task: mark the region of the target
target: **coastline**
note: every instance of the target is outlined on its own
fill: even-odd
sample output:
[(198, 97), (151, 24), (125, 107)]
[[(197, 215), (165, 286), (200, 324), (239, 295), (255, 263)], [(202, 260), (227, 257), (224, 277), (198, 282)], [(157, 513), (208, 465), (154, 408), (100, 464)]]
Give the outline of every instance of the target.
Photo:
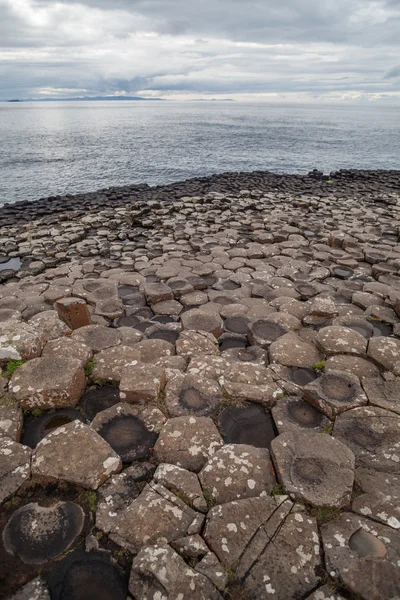
[[(0, 496), (0, 596), (45, 599), (75, 594), (75, 581), (100, 592), (105, 585), (112, 600), (155, 596), (162, 590), (172, 597), (221, 600), (229, 597), (315, 600), (320, 597), (394, 598), (400, 586), (399, 406), (400, 386), (400, 171), (343, 171), (324, 179), (322, 175), (226, 174), (153, 188), (135, 186), (0, 207), (2, 259), (0, 263), (0, 454), (2, 458)], [(20, 269), (1, 269), (10, 260), (21, 259)]]

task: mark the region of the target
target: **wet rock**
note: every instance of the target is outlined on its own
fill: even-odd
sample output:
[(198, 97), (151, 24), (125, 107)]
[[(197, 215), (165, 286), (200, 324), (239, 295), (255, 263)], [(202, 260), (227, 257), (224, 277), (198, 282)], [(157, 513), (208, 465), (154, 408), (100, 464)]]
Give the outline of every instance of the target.
[(10, 382), (10, 388), (22, 407), (26, 409), (41, 408), (75, 407), (85, 387), (85, 375), (80, 362), (73, 358), (62, 358), (44, 357), (34, 359), (22, 365), (13, 375)]
[(220, 413), (218, 421), (220, 431), (224, 441), (227, 444), (245, 444), (260, 448), (265, 448), (269, 449), (271, 441), (276, 436), (271, 416), (261, 406), (253, 405), (249, 405), (242, 407), (227, 407)]
[(85, 300), (80, 298), (68, 297), (70, 298), (63, 298), (59, 299), (55, 302), (54, 307), (60, 318), (72, 331), (91, 324), (91, 318), (89, 310)]
[(164, 389), (166, 382), (166, 372), (164, 368), (146, 364), (139, 363), (136, 365), (130, 365), (123, 368), (121, 376), (120, 387), (120, 397), (121, 401), (131, 403), (149, 402), (157, 400), (161, 390)]
[(35, 327), (42, 339), (46, 341), (53, 340), (65, 335), (69, 335), (71, 333), (71, 329), (60, 319), (56, 311), (47, 310), (40, 313), (31, 318), (29, 322), (31, 324)]
[(32, 459), (32, 473), (36, 475), (42, 475), (75, 483), (89, 489), (96, 489), (109, 478), (111, 474), (120, 471), (122, 465), (120, 457), (114, 452), (107, 442), (100, 437), (94, 430), (79, 421), (75, 421), (57, 429), (44, 438), (37, 446)]
[(161, 484), (177, 496), (187, 504), (196, 510), (207, 513), (207, 506), (199, 480), (196, 474), (171, 464), (162, 464), (158, 466), (154, 476), (154, 481)]
[(190, 471), (198, 472), (208, 460), (223, 444), (222, 439), (216, 427), (211, 419), (206, 417), (198, 417), (188, 416), (169, 419), (161, 431), (154, 449), (155, 458), (160, 462), (174, 464)]
[(117, 383), (120, 381), (124, 367), (137, 365), (140, 361), (141, 356), (139, 351), (132, 347), (120, 345), (99, 352), (96, 356), (94, 365), (91, 374), (92, 380), (98, 380)]
[(249, 571), (244, 583), (245, 588), (252, 598), (268, 598), (272, 595), (277, 600), (285, 600), (289, 598), (301, 598), (315, 588), (318, 582), (318, 571), (321, 566), (320, 552), (317, 526), (315, 520), (300, 513), (296, 512), (289, 515), (282, 523), (278, 522), (278, 528), (271, 520), (275, 527), (269, 528), (267, 523), (262, 531), (258, 533), (253, 543), (255, 547), (259, 546), (259, 553)]
[[(378, 591), (384, 589), (387, 584), (384, 579), (387, 573), (391, 573), (393, 577), (398, 569), (398, 562), (400, 554), (400, 533), (383, 525), (351, 513), (343, 513), (339, 518), (322, 525), (321, 531), (327, 570), (332, 577), (351, 583), (353, 592), (364, 598), (383, 598), (384, 596), (376, 595)], [(372, 566), (375, 560), (378, 560), (379, 569)], [(365, 584), (366, 580), (369, 584), (367, 596)], [(397, 569), (392, 569), (389, 565), (393, 565)], [(393, 579), (388, 585), (392, 585)], [(370, 565), (369, 570), (366, 565)]]
[(367, 353), (373, 360), (385, 369), (393, 371), (396, 363), (400, 360), (400, 340), (392, 338), (382, 337), (374, 337), (369, 341)]
[(11, 320), (0, 323), (0, 359), (9, 360), (32, 359), (40, 356), (44, 345), (44, 340), (38, 330), (31, 324), (23, 322), (19, 323), (14, 320)]
[(4, 528), (3, 541), (6, 551), (12, 555), (17, 556), (26, 564), (44, 564), (64, 553), (71, 546), (82, 531), (85, 517), (82, 507), (72, 502), (58, 502), (47, 508), (36, 503), (29, 503), (14, 512)]
[(316, 363), (320, 362), (323, 357), (314, 345), (306, 342), (302, 342), (300, 338), (294, 333), (290, 332), (271, 344), (269, 352), (271, 362), (275, 362), (288, 367), (295, 367), (310, 368)]
[(330, 371), (304, 387), (303, 394), (304, 399), (331, 419), (343, 412), (359, 406), (366, 405), (368, 401), (366, 396), (362, 389), (357, 377), (348, 373), (339, 371)]
[(241, 445), (229, 444), (217, 451), (199, 473), (199, 479), (203, 489), (211, 495), (217, 504), (222, 504), (234, 500), (259, 496), (263, 492), (270, 493), (276, 481), (268, 450), (264, 448), (258, 448), (248, 445)]
[(98, 325), (88, 325), (75, 330), (72, 334), (72, 339), (82, 342), (90, 348), (95, 353), (96, 353), (121, 343), (121, 335), (118, 330)]
[(362, 383), (363, 389), (367, 396), (370, 405), (390, 410), (400, 415), (400, 378), (395, 378), (394, 380), (384, 381), (380, 378), (363, 378)]
[(18, 490), (21, 485), (30, 478), (31, 456), (31, 449), (8, 438), (4, 437), (0, 437), (0, 502), (2, 502)]
[(93, 420), (96, 414), (113, 406), (120, 401), (119, 390), (117, 387), (109, 386), (102, 386), (100, 387), (93, 387), (86, 390), (79, 403), (86, 418), (91, 421)]
[(37, 417), (32, 416), (26, 420), (22, 437), (22, 443), (32, 448), (34, 448), (39, 442), (41, 440), (52, 431), (76, 420), (84, 422), (84, 418), (80, 411), (70, 408), (63, 408), (47, 412)]
[(368, 406), (351, 410), (338, 416), (335, 422), (333, 433), (334, 437), (348, 446), (355, 454), (357, 466), (373, 468), (378, 471), (397, 472), (399, 468), (400, 454), (399, 436), (400, 416), (380, 408)]
[(23, 422), (23, 414), (21, 408), (17, 407), (13, 407), (3, 406), (0, 405), (0, 438), (5, 437), (9, 438), (19, 443), (21, 434)]
[(84, 343), (69, 337), (63, 337), (58, 339), (48, 341), (45, 346), (42, 353), (42, 357), (51, 357), (56, 358), (65, 357), (67, 358), (72, 357), (75, 359), (79, 360), (83, 367), (93, 358), (93, 351)]
[(345, 327), (335, 326), (323, 327), (319, 332), (316, 341), (318, 346), (323, 353), (327, 355), (334, 354), (353, 354), (361, 356), (365, 354), (367, 347), (367, 340), (362, 335), (351, 329)]
[(108, 442), (113, 449), (121, 458), (124, 463), (129, 463), (147, 458), (149, 457), (156, 441), (158, 437), (157, 433), (161, 428), (166, 419), (162, 413), (157, 408), (143, 407), (136, 407), (123, 403), (119, 403), (97, 414), (94, 419), (91, 425), (96, 432), (104, 439)]
[(271, 455), (276, 469), (279, 482), (283, 485), (286, 492), (294, 498), (302, 500), (316, 506), (332, 506), (341, 507), (348, 502), (352, 489), (354, 477), (354, 455), (345, 445), (327, 435), (312, 432), (296, 431), (289, 431), (280, 435), (271, 442)]
[(182, 331), (176, 343), (176, 353), (180, 356), (187, 358), (209, 355), (214, 355), (218, 356), (220, 354), (217, 339), (211, 334), (204, 332), (186, 331)]
[(308, 430), (320, 432), (326, 429), (330, 424), (329, 419), (322, 413), (307, 402), (297, 397), (290, 396), (280, 399), (272, 409), (272, 414), (274, 422), (279, 434), (288, 431)]
[(334, 356), (330, 356), (326, 362), (324, 369), (326, 373), (333, 371), (343, 371), (355, 376), (360, 380), (365, 377), (379, 377), (379, 370), (374, 363), (358, 356), (344, 355), (336, 355)]
[(22, 588), (15, 594), (9, 600), (50, 600), (50, 594), (48, 589), (46, 585), (39, 576), (31, 581)]
[(223, 332), (223, 321), (219, 315), (195, 309), (182, 313), (181, 320), (184, 330), (199, 331), (206, 332), (211, 334), (217, 338), (221, 336)]
[(129, 590), (134, 597), (141, 598), (149, 597), (154, 598), (184, 598), (190, 590), (190, 597), (194, 600), (221, 600), (221, 596), (208, 578), (190, 568), (180, 556), (167, 545), (162, 544), (143, 548), (133, 561), (129, 584)]
[(179, 373), (169, 379), (165, 389), (165, 403), (170, 416), (175, 417), (187, 415), (208, 416), (215, 414), (220, 406), (223, 394), (221, 389), (217, 382), (212, 380), (203, 378), (199, 379), (197, 374), (183, 374)]

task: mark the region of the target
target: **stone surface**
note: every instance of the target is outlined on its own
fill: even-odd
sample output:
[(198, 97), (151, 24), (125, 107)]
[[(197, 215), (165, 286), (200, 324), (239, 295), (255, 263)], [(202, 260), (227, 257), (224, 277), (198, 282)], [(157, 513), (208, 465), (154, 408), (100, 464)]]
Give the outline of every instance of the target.
[(290, 332), (271, 344), (269, 350), (269, 354), (271, 362), (275, 362), (288, 367), (297, 367), (310, 368), (316, 363), (320, 362), (323, 357), (316, 347), (312, 344), (302, 341), (295, 333)]
[(23, 422), (23, 414), (21, 409), (17, 407), (9, 407), (0, 405), (0, 438), (5, 437), (9, 438), (19, 443), (21, 434)]
[(270, 493), (276, 481), (268, 450), (264, 448), (256, 448), (252, 446), (239, 444), (229, 444), (217, 451), (199, 473), (199, 479), (202, 487), (214, 499), (216, 504), (222, 504), (234, 500), (259, 496), (263, 492)]
[(356, 376), (361, 380), (362, 378), (367, 377), (371, 378), (374, 377), (379, 377), (380, 373), (378, 367), (371, 361), (358, 356), (345, 355), (339, 354), (340, 355), (330, 356), (327, 360), (324, 369), (325, 373), (332, 371), (344, 371)]
[(2, 502), (15, 493), (22, 484), (30, 478), (31, 464), (31, 449), (24, 445), (20, 444), (9, 438), (4, 437), (0, 437), (0, 502)]
[(266, 412), (262, 406), (250, 405), (226, 407), (219, 415), (218, 424), (221, 434), (226, 444), (247, 444), (256, 447), (269, 449), (271, 441), (275, 436), (274, 426), (270, 413)]
[(80, 298), (68, 297), (70, 298), (61, 298), (56, 300), (54, 307), (58, 314), (61, 320), (65, 322), (71, 330), (75, 330), (81, 327), (86, 326), (91, 324), (91, 318), (89, 310), (85, 300)]
[(400, 378), (393, 379), (395, 380), (384, 381), (380, 378), (364, 378), (362, 381), (362, 385), (370, 405), (375, 406), (392, 411), (400, 415)]
[(29, 321), (36, 329), (41, 337), (46, 342), (71, 333), (71, 329), (60, 319), (56, 311), (44, 311), (32, 317)]
[(72, 357), (80, 361), (83, 367), (93, 358), (93, 351), (84, 343), (69, 337), (64, 337), (48, 341), (45, 346), (42, 353), (42, 357), (47, 357), (58, 358), (63, 357), (68, 358)]
[(13, 320), (10, 320), (0, 323), (0, 360), (4, 359), (9, 360), (31, 359), (40, 356), (45, 342), (41, 334), (33, 324), (27, 323), (20, 323)]
[(377, 364), (388, 370), (394, 370), (396, 362), (400, 361), (400, 340), (392, 338), (382, 337), (376, 337), (369, 340), (367, 355), (372, 358)]
[(200, 310), (194, 309), (183, 313), (181, 319), (183, 327), (186, 330), (207, 332), (213, 335), (217, 338), (223, 333), (223, 321), (219, 315)]
[(212, 355), (219, 355), (218, 343), (215, 337), (211, 334), (205, 332), (183, 331), (180, 335), (176, 343), (176, 350), (177, 354), (188, 359), (195, 356)]
[(31, 360), (19, 367), (12, 377), (10, 383), (10, 388), (22, 407), (26, 409), (41, 408), (75, 407), (85, 388), (85, 375), (80, 362), (73, 358), (44, 357)]
[(171, 417), (175, 417), (187, 415), (208, 416), (212, 416), (218, 411), (223, 395), (222, 390), (216, 381), (204, 378), (199, 378), (197, 374), (184, 374), (178, 373), (170, 378), (165, 388), (165, 402), (168, 412)]
[(280, 399), (272, 409), (272, 415), (279, 434), (288, 431), (296, 431), (300, 430), (321, 432), (330, 426), (330, 420), (322, 413), (307, 402), (295, 396), (291, 396)]
[(161, 484), (176, 495), (187, 504), (193, 508), (202, 512), (206, 513), (208, 509), (198, 477), (196, 474), (181, 468), (174, 465), (164, 463), (159, 465), (154, 475), (154, 481)]
[(48, 589), (45, 584), (39, 576), (28, 583), (16, 593), (10, 597), (10, 600), (50, 600), (50, 594)]
[(137, 365), (140, 361), (140, 352), (132, 347), (120, 345), (99, 352), (96, 356), (93, 368), (91, 374), (92, 379), (116, 383), (119, 383), (124, 367)]
[(348, 373), (339, 371), (330, 371), (304, 387), (303, 394), (304, 399), (329, 418), (332, 419), (339, 414), (350, 409), (365, 405), (369, 402), (363, 390), (357, 377)]
[(294, 498), (302, 500), (315, 506), (342, 507), (349, 501), (354, 479), (354, 455), (350, 449), (339, 441), (325, 434), (300, 431), (286, 431), (273, 440), (271, 444), (271, 454), (277, 473), (278, 479), (287, 493)]
[(323, 353), (327, 355), (334, 354), (352, 354), (361, 356), (365, 355), (367, 347), (367, 340), (360, 334), (352, 329), (340, 326), (329, 326), (321, 329), (318, 333), (316, 341), (318, 346)]
[(131, 403), (137, 403), (155, 401), (166, 384), (166, 372), (164, 368), (147, 364), (138, 363), (137, 365), (128, 365), (122, 369), (120, 385), (120, 395), (121, 401)]
[(81, 327), (72, 332), (72, 339), (82, 342), (90, 348), (95, 353), (96, 353), (116, 345), (120, 344), (121, 336), (118, 330), (94, 324)]
[(194, 417), (180, 417), (169, 419), (162, 429), (154, 449), (155, 458), (160, 462), (168, 463), (176, 465), (188, 470), (198, 472), (223, 444), (222, 439), (216, 427), (211, 419), (207, 417)]
[(353, 452), (356, 458), (356, 465), (375, 469), (379, 471), (398, 472), (400, 460), (400, 443), (399, 439), (400, 423), (400, 416), (396, 414), (377, 407), (362, 407), (343, 413), (337, 417), (333, 431), (333, 436), (348, 446)]
[(129, 589), (133, 596), (139, 598), (157, 598), (161, 600), (169, 598), (183, 598), (189, 593), (192, 600), (221, 600), (222, 597), (207, 577), (189, 567), (181, 557), (165, 543), (143, 548), (133, 561), (129, 584)]
[(36, 475), (42, 475), (75, 483), (89, 489), (96, 489), (114, 473), (120, 471), (122, 465), (120, 457), (114, 452), (107, 442), (100, 437), (95, 431), (88, 426), (78, 421), (69, 424), (59, 428), (45, 437), (37, 446), (32, 459), (32, 473)]

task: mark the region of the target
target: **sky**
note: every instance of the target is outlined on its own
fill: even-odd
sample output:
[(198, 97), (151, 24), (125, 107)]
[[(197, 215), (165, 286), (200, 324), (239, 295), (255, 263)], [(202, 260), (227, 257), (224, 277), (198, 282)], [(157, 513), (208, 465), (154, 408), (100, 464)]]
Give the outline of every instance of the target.
[(79, 0), (0, 0), (0, 99), (114, 95), (134, 95), (178, 100), (229, 98), (248, 101), (304, 102), (370, 102), (400, 104), (400, 0)]

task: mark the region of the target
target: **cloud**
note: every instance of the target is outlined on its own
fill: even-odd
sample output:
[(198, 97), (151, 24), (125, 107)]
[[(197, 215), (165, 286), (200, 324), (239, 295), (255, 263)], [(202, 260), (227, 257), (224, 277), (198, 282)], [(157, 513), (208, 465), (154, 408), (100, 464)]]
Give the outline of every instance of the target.
[(397, 63), (400, 52), (400, 0), (252, 0), (203, 0), (199, 2), (179, 0), (0, 0), (0, 97), (39, 97), (51, 92), (57, 95), (89, 95), (126, 93), (175, 98), (197, 96), (265, 97), (316, 98), (400, 98), (400, 83)]

